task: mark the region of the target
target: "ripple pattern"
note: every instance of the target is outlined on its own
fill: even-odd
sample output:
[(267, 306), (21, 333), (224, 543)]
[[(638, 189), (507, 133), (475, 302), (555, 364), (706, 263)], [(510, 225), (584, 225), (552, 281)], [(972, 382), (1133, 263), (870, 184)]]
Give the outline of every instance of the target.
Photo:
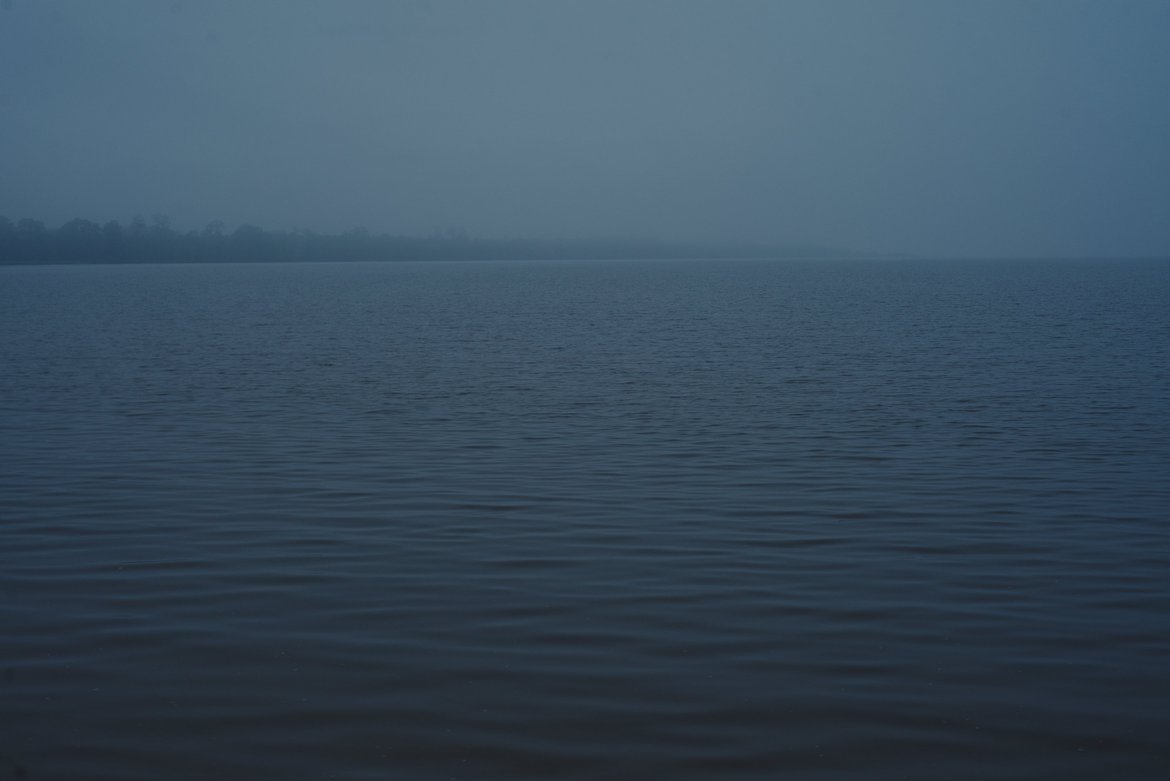
[(1165, 779), (1170, 765), (1170, 411), (1170, 265), (1158, 262), (697, 262), (150, 265), (0, 268), (0, 622), (0, 774), (39, 779), (811, 779)]

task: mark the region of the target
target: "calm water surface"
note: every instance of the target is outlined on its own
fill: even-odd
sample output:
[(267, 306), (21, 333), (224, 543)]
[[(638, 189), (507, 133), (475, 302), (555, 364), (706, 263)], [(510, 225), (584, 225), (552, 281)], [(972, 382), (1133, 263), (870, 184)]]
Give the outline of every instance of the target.
[(804, 262), (791, 261), (0, 267), (0, 775), (38, 779), (797, 779), (845, 781), (880, 779), (1167, 779), (1170, 764), (1170, 264), (1149, 262)]

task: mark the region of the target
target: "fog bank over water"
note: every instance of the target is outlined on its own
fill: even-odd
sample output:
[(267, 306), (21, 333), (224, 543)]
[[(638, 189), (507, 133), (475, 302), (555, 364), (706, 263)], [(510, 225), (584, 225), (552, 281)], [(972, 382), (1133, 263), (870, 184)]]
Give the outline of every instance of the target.
[(159, 213), (186, 227), (218, 220), (340, 233), (362, 225), (375, 232), (416, 235), (455, 228), (476, 237), (633, 236), (679, 241), (797, 242), (868, 251), (947, 255), (1170, 255), (1170, 3), (1159, 1), (808, 1), (495, 0), (491, 2), (126, 1), (0, 0), (0, 214), (58, 224), (77, 216), (99, 221)]

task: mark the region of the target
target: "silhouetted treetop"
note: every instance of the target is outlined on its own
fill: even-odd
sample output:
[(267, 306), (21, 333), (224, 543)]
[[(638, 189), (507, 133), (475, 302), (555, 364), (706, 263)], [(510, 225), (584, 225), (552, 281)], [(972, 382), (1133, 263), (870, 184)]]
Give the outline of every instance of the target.
[(342, 234), (321, 234), (306, 230), (270, 231), (244, 223), (229, 231), (223, 221), (215, 220), (198, 230), (177, 232), (166, 215), (154, 214), (149, 220), (136, 214), (125, 227), (114, 219), (102, 225), (77, 217), (52, 230), (36, 219), (13, 220), (0, 215), (0, 264), (45, 264), (112, 263), (370, 261), (530, 259), (587, 259), (824, 256), (842, 253), (814, 247), (724, 243), (672, 242), (641, 239), (472, 239), (461, 228), (437, 229), (427, 238), (376, 234), (361, 226)]

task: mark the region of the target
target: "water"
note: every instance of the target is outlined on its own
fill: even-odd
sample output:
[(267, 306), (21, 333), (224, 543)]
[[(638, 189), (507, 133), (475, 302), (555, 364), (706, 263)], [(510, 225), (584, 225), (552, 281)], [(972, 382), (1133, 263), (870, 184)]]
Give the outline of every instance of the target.
[(0, 774), (37, 779), (983, 779), (1165, 779), (1170, 761), (1170, 263), (814, 261), (10, 267), (0, 269), (0, 627)]

